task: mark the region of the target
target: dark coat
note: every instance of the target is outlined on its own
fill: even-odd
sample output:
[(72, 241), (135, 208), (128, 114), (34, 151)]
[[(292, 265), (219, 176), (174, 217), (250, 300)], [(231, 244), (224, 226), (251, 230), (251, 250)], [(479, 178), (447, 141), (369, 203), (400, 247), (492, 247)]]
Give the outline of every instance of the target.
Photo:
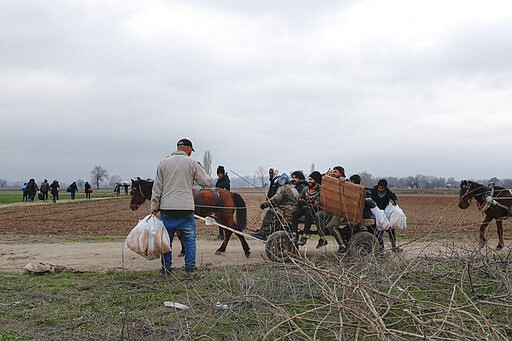
[(230, 180), (227, 174), (225, 174), (217, 180), (215, 187), (220, 188), (227, 190), (230, 190)]
[(379, 209), (384, 210), (389, 203), (391, 199), (395, 205), (396, 204), (398, 200), (396, 195), (390, 190), (386, 188), (383, 196), (380, 196), (377, 189), (378, 186), (374, 186), (371, 190), (371, 198), (376, 204)]
[(69, 187), (71, 193), (74, 193), (78, 191), (78, 186), (77, 188), (76, 182), (73, 182)]
[(53, 196), (57, 195), (60, 187), (59, 188), (59, 183), (56, 181), (54, 181), (50, 186), (50, 191)]
[(279, 183), (277, 182), (276, 181), (276, 177), (269, 179), (270, 181), (269, 189), (267, 194), (267, 198), (272, 198), (276, 193), (279, 187)]

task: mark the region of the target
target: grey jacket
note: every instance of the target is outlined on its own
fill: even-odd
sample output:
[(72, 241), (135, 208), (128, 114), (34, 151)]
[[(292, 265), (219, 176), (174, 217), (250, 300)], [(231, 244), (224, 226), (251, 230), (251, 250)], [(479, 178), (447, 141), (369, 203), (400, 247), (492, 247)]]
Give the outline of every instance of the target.
[(151, 203), (151, 210), (194, 210), (194, 198), (192, 192), (194, 181), (203, 187), (210, 187), (210, 179), (208, 175), (199, 163), (187, 156), (186, 152), (180, 151), (175, 151), (168, 157), (164, 159), (159, 163), (153, 185)]

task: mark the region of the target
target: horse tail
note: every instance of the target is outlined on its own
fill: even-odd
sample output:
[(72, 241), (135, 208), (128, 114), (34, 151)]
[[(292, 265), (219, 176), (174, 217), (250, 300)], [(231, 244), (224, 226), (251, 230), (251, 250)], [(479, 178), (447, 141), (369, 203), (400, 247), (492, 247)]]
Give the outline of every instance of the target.
[(235, 206), (236, 218), (237, 227), (242, 228), (246, 227), (247, 221), (247, 210), (245, 202), (240, 194), (236, 193), (232, 193)]

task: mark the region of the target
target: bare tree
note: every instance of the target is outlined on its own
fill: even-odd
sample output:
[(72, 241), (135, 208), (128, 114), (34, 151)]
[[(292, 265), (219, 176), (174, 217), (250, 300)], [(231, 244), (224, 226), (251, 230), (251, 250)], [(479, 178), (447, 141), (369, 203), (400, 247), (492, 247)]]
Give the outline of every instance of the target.
[(373, 175), (365, 171), (361, 171), (359, 174), (361, 178), (361, 185), (365, 186), (369, 186), (370, 185), (373, 178)]
[(256, 170), (256, 178), (258, 178), (261, 182), (261, 187), (264, 187), (265, 185), (265, 178), (266, 174), (265, 169), (263, 166), (258, 166)]
[(76, 182), (76, 183), (78, 187), (79, 188), (83, 188), (85, 181), (82, 179), (78, 179)]
[(203, 158), (203, 165), (204, 169), (211, 179), (211, 170), (212, 159), (211, 152), (208, 150), (207, 149), (204, 153)]
[(114, 187), (116, 183), (121, 183), (122, 179), (122, 177), (118, 175), (112, 175), (109, 179), (109, 185), (112, 187)]
[(96, 183), (96, 188), (99, 189), (99, 183), (102, 181), (107, 179), (108, 177), (108, 171), (100, 166), (95, 166), (93, 170), (91, 172), (91, 178), (92, 182)]
[(314, 170), (315, 172), (315, 165), (313, 162), (310, 167), (310, 175)]

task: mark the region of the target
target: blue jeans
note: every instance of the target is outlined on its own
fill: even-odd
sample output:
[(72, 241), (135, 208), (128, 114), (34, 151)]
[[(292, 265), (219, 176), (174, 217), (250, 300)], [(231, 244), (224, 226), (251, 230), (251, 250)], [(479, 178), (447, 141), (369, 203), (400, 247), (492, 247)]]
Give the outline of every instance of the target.
[(176, 229), (177, 230), (181, 231), (185, 250), (185, 270), (191, 270), (196, 268), (196, 226), (193, 212), (191, 212), (190, 216), (186, 218), (177, 218), (169, 217), (165, 214), (161, 212), (161, 220), (166, 228), (170, 237), (171, 251), (163, 254), (162, 261), (162, 266), (167, 270), (171, 271), (172, 259), (172, 244)]

